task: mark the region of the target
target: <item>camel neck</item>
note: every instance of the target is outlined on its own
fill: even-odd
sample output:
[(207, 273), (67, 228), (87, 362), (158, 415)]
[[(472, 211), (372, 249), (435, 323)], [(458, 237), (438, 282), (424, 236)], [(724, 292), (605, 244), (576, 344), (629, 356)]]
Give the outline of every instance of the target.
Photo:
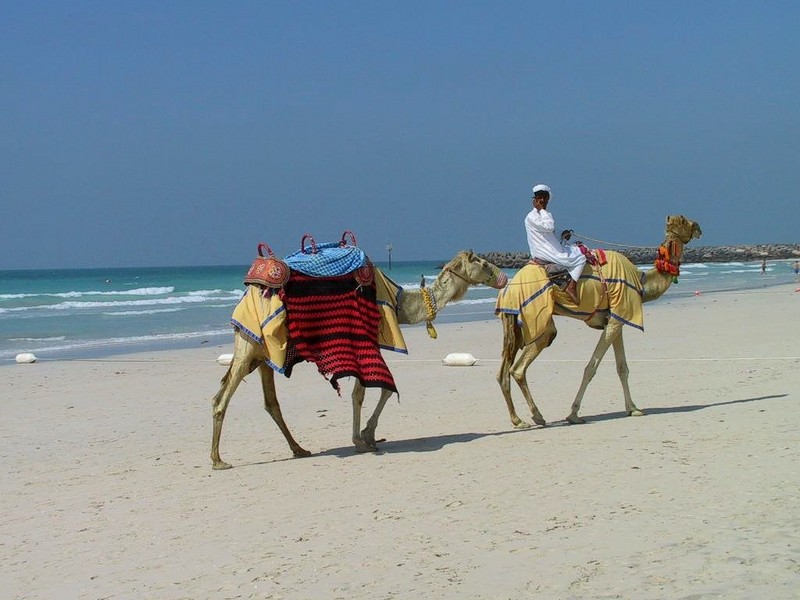
[[(440, 311), (446, 304), (463, 296), (466, 292), (468, 285), (466, 281), (454, 276), (447, 270), (443, 270), (431, 285), (425, 288), (427, 293), (432, 295), (432, 300), (436, 312)], [(414, 324), (430, 320), (430, 314), (426, 306), (421, 288), (409, 289), (403, 291), (404, 300), (400, 305), (398, 312), (399, 323)]]
[[(652, 268), (645, 273), (644, 287), (643, 292), (643, 302), (649, 302), (657, 299), (663, 295), (669, 288), (673, 282), (674, 275), (655, 268)], [(660, 247), (669, 249), (670, 256), (669, 261), (678, 268), (680, 266), (683, 254), (684, 243), (680, 240), (672, 236), (668, 235)]]

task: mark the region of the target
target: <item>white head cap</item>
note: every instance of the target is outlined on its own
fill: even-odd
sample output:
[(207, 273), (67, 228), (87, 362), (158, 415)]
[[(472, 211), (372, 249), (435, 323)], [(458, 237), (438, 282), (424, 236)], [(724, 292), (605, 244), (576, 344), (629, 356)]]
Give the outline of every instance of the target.
[(532, 189), (532, 191), (534, 195), (538, 192), (547, 192), (552, 198), (552, 193), (550, 187), (544, 184), (536, 184)]

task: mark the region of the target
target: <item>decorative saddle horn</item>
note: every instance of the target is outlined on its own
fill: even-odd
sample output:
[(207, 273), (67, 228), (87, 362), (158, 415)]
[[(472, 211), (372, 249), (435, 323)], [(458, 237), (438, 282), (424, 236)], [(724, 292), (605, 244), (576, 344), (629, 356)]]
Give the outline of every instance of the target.
[[(269, 288), (280, 288), (289, 280), (290, 270), (286, 262), (280, 259), (274, 255), (270, 247), (264, 243), (258, 243), (258, 256), (253, 262), (244, 279), (244, 284), (254, 284)], [(264, 255), (263, 250), (266, 250), (267, 256)]]

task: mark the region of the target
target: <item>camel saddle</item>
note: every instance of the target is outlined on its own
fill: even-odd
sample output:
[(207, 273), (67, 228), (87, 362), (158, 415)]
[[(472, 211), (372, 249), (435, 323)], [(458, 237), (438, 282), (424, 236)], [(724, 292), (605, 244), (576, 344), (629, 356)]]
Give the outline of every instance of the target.
[[(340, 392), (339, 379), (349, 376), (356, 377), (364, 387), (381, 387), (397, 393), (395, 382), (381, 354), (378, 338), (382, 312), (378, 305), (374, 271), (372, 264), (362, 250), (357, 247), (355, 237), (350, 231), (346, 231), (339, 242), (319, 244), (308, 233), (302, 236), (300, 250), (280, 261), (286, 269), (280, 280), (251, 277), (248, 272), (248, 279), (265, 286), (261, 296), (269, 298), (276, 294), (285, 308), (285, 320), (288, 336), (282, 373), (290, 378), (294, 364), (306, 361), (314, 363), (321, 374), (328, 379), (336, 391)], [(265, 260), (279, 261), (270, 254)]]
[[(548, 262), (538, 258), (533, 258), (528, 262), (535, 264), (544, 268), (549, 280), (559, 287), (562, 291), (565, 290), (570, 280), (569, 272), (565, 266), (556, 263)], [(576, 242), (576, 245), (584, 255), (588, 263), (594, 267), (599, 268), (607, 263), (605, 251), (601, 249), (592, 250), (580, 242)]]

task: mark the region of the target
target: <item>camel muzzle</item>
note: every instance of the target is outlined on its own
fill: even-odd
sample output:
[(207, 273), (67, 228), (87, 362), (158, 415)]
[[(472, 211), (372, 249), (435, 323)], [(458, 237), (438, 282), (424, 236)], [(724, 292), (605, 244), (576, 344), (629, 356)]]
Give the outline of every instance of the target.
[(494, 282), (490, 284), (491, 287), (497, 289), (503, 289), (506, 285), (508, 281), (508, 276), (502, 271), (498, 269), (498, 273), (494, 279)]

